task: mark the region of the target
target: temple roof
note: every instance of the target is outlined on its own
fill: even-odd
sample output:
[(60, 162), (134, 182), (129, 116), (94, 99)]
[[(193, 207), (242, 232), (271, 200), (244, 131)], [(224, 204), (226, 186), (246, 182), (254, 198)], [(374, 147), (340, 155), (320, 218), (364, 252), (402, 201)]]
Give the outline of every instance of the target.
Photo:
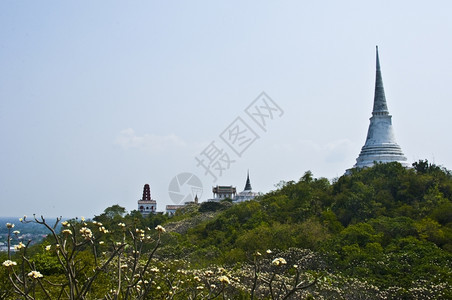
[(248, 171), (246, 183), (244, 190), (246, 191), (250, 191), (252, 190), (249, 177), (249, 171)]

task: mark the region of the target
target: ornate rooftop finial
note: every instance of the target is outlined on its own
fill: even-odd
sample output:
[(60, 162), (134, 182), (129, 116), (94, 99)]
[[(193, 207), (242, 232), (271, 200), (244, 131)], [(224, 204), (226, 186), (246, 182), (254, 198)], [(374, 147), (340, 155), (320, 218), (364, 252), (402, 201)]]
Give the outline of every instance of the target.
[(379, 59), (378, 46), (376, 46), (376, 78), (375, 87), (374, 102), (372, 115), (382, 114), (389, 114), (386, 101), (381, 72), (380, 63)]
[(246, 191), (250, 191), (252, 190), (249, 177), (249, 169), (247, 173), (247, 177), (246, 184), (244, 190)]

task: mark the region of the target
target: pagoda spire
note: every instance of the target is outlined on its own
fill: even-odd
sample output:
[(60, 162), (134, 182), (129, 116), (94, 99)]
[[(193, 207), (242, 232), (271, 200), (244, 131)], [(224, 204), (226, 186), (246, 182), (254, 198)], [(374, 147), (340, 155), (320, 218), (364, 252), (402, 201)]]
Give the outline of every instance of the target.
[(376, 46), (376, 76), (375, 87), (374, 102), (372, 115), (385, 115), (389, 114), (386, 101), (383, 83), (380, 65), (378, 49), (378, 46)]
[(150, 188), (149, 184), (145, 184), (143, 189), (143, 193), (142, 200), (150, 201), (151, 199)]
[(249, 177), (249, 169), (247, 173), (247, 177), (246, 184), (244, 190), (246, 191), (250, 191), (252, 190)]
[(356, 161), (354, 168), (372, 167), (377, 162), (383, 163), (398, 162), (405, 167), (409, 167), (407, 160), (402, 151), (400, 146), (396, 143), (392, 125), (392, 117), (389, 113), (387, 106), (383, 84), (379, 59), (378, 46), (376, 47), (376, 70), (375, 91), (373, 109), (366, 140)]

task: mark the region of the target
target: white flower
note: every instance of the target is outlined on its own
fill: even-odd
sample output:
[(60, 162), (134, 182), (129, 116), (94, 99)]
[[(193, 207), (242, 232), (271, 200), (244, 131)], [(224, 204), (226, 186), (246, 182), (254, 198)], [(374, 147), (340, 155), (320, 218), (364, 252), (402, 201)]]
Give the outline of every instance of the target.
[(214, 273), (210, 270), (208, 270), (203, 273), (207, 276), (212, 276), (213, 274)]
[(64, 221), (61, 223), (63, 227), (64, 225), (65, 227), (69, 225), (70, 224), (66, 221)]
[(202, 286), (197, 286), (197, 290), (201, 290), (205, 288)]
[(85, 219), (82, 215), (81, 217), (81, 221), (84, 222), (85, 220)]
[(3, 262), (3, 266), (7, 267), (11, 267), (17, 265), (17, 263), (15, 261), (7, 260)]
[(230, 281), (228, 277), (223, 275), (224, 276), (221, 276), (218, 278), (221, 283), (226, 284), (230, 284)]
[(123, 223), (118, 223), (118, 226), (123, 227), (127, 226)]
[(41, 278), (44, 276), (38, 271), (32, 271), (28, 273), (28, 276), (34, 278), (34, 279)]
[(21, 241), (19, 244), (14, 246), (15, 251), (16, 250), (20, 250), (20, 249), (25, 247), (25, 246)]
[(6, 223), (6, 227), (10, 229), (10, 228), (14, 228), (15, 225), (10, 223)]
[(50, 251), (51, 249), (51, 245), (47, 245), (45, 248), (46, 251)]
[(277, 258), (273, 260), (272, 263), (273, 265), (278, 266), (287, 264), (286, 260), (283, 258)]
[(68, 235), (72, 235), (72, 231), (68, 229), (65, 229), (61, 232), (64, 234)]
[(267, 250), (266, 251), (267, 254), (271, 254), (273, 252), (269, 249)]
[(89, 228), (85, 227), (82, 227), (80, 230), (80, 232), (85, 239), (90, 239), (92, 236), (92, 232)]
[(12, 232), (14, 233), (12, 234), (16, 234), (16, 235), (20, 234), (20, 231), (16, 230)]
[(155, 227), (155, 231), (156, 229), (157, 231), (162, 233), (167, 231), (166, 230), (166, 229), (160, 225), (158, 225)]

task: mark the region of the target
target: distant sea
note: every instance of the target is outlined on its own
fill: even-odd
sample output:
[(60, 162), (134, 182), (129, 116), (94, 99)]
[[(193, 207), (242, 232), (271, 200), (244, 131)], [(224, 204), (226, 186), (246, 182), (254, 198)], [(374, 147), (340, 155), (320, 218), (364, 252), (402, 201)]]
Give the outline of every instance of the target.
[[(14, 228), (11, 229), (12, 239), (11, 244), (12, 245), (18, 244), (21, 240), (24, 243), (30, 240), (32, 245), (41, 242), (50, 232), (46, 227), (40, 224), (34, 223), (36, 222), (23, 223), (19, 221), (19, 218), (7, 217), (0, 217), (0, 251), (7, 251), (7, 241), (8, 229), (6, 226), (7, 223), (14, 224)], [(56, 218), (49, 218), (45, 219), (48, 224), (53, 227), (56, 221)], [(61, 224), (59, 223), (57, 227), (58, 232), (60, 230)], [(35, 220), (31, 217), (25, 220), (29, 221)], [(12, 233), (13, 231), (17, 231), (20, 233), (14, 234)]]

